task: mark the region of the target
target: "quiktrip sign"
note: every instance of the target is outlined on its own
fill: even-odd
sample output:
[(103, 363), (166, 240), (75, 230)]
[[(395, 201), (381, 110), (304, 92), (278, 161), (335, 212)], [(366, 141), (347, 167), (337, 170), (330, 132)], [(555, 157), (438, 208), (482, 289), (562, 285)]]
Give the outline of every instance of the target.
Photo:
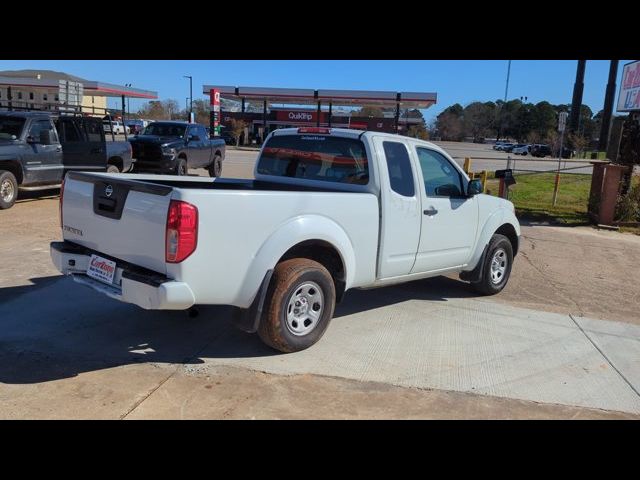
[(621, 85), (618, 98), (617, 111), (622, 112), (640, 111), (640, 61), (636, 61), (624, 65)]
[(217, 89), (210, 89), (210, 127), (212, 135), (220, 136), (220, 91)]

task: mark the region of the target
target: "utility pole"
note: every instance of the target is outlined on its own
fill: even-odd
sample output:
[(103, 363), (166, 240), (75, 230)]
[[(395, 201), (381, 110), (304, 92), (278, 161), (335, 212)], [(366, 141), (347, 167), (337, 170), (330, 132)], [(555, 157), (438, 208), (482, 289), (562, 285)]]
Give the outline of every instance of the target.
[(578, 60), (578, 64), (576, 74), (576, 78), (574, 86), (573, 96), (570, 116), (569, 127), (570, 131), (577, 132), (579, 128), (584, 85), (584, 78), (586, 66), (586, 60)]
[(501, 111), (506, 105), (508, 93), (509, 80), (510, 76), (511, 60), (509, 60), (508, 63), (507, 77), (506, 78), (505, 92), (503, 104), (500, 110), (499, 114), (498, 123), (499, 121), (498, 130), (498, 137), (497, 141), (501, 136), (502, 130), (502, 118)]
[(619, 60), (611, 60), (608, 81), (606, 89), (605, 99), (602, 117), (601, 120), (601, 125), (598, 150), (601, 151), (607, 151), (609, 136), (614, 101)]

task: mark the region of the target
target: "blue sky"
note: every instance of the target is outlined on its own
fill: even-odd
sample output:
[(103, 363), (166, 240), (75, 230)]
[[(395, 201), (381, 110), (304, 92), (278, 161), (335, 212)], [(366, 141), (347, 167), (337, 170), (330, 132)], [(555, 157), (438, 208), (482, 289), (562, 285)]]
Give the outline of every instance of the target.
[[(140, 60), (4, 61), (0, 60), (0, 70), (27, 69), (45, 69), (62, 71), (88, 79), (119, 84), (132, 83), (134, 87), (157, 91), (161, 99), (174, 98), (183, 106), (189, 94), (189, 81), (182, 75), (193, 75), (194, 98), (205, 98), (201, 93), (203, 84), (276, 87), (380, 90), (437, 92), (439, 103), (423, 112), (428, 121), (452, 103), (468, 104), (473, 101), (494, 101), (504, 97), (507, 68), (507, 60), (441, 60), (407, 61), (291, 60), (287, 61), (247, 60), (238, 61), (222, 60)], [(577, 60), (514, 60), (511, 67), (508, 100), (527, 95), (529, 102), (535, 103), (544, 100), (554, 103), (571, 103)], [(602, 108), (608, 74), (609, 60), (591, 60), (587, 62), (583, 102), (591, 107), (594, 113)], [(617, 86), (619, 88), (622, 67), (628, 60), (622, 60), (619, 67)], [(131, 100), (131, 110), (136, 110), (143, 101)], [(116, 106), (116, 100), (111, 100), (110, 106)]]

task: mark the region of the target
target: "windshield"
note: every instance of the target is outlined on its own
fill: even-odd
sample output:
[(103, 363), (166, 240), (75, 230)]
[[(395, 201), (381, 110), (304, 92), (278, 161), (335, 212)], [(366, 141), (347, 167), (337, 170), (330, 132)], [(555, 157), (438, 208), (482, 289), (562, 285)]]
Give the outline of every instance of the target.
[(15, 138), (19, 138), (21, 134), (25, 121), (23, 118), (12, 117), (6, 116), (0, 116), (0, 140), (11, 140)]
[(170, 124), (166, 124), (155, 122), (146, 127), (143, 132), (144, 135), (152, 135), (164, 137), (172, 137), (183, 138), (186, 129), (186, 125)]
[(281, 176), (305, 179), (365, 185), (369, 180), (368, 161), (363, 143), (359, 140), (348, 138), (317, 135), (281, 135), (272, 137), (265, 146), (258, 161), (257, 172), (261, 174)]

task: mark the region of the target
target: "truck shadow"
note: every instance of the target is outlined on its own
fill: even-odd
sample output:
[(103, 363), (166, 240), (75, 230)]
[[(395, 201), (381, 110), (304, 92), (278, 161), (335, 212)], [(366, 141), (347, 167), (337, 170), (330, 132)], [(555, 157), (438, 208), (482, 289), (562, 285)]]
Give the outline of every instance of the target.
[[(85, 288), (76, 288), (71, 279), (63, 277), (45, 277), (32, 280), (33, 285), (0, 289), (0, 304), (4, 313), (0, 316), (0, 384), (32, 384), (74, 377), (80, 374), (138, 364), (202, 365), (209, 359), (227, 359), (233, 364), (233, 359), (282, 355), (263, 344), (258, 336), (241, 332), (231, 324), (231, 307), (215, 306), (202, 307), (197, 318), (190, 318), (185, 312), (147, 311), (105, 297)], [(415, 299), (441, 301), (454, 297), (473, 297), (473, 293), (465, 283), (442, 277), (397, 286), (365, 291), (351, 290), (336, 311), (335, 320), (339, 322), (341, 317)]]

